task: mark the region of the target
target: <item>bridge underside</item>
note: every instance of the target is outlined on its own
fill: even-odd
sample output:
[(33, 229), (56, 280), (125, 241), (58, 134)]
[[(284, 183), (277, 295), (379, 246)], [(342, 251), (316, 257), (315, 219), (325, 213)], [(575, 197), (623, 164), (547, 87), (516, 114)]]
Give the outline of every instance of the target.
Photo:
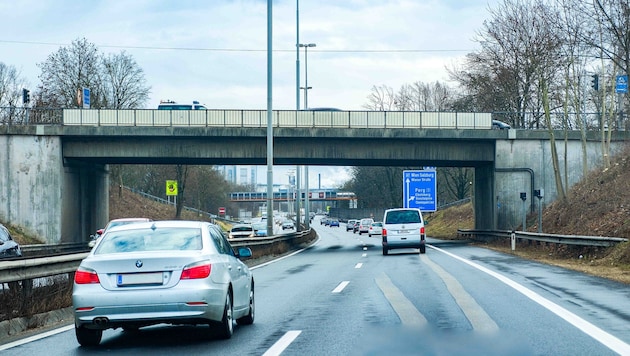
[[(342, 166), (459, 167), (475, 167), (475, 227), (481, 229), (494, 229), (494, 206), (493, 202), (495, 143), (493, 139), (480, 139), (475, 131), (469, 135), (465, 133), (447, 137), (439, 130), (428, 135), (426, 130), (402, 130), (354, 129), (350, 130), (294, 129), (289, 133), (274, 133), (274, 165)], [(66, 136), (63, 140), (63, 156), (67, 164), (83, 163), (96, 164), (177, 164), (200, 165), (267, 165), (265, 130), (239, 129), (231, 128), (205, 136), (196, 132), (172, 132), (168, 135), (133, 135), (129, 133), (122, 135), (93, 136), (89, 139)]]

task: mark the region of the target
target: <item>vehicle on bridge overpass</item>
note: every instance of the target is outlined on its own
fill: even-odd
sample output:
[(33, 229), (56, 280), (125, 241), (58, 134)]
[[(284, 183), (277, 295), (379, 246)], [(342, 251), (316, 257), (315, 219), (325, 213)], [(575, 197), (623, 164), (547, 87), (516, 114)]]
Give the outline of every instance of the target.
[(193, 101), (192, 104), (180, 104), (169, 100), (161, 101), (158, 106), (158, 110), (208, 110), (205, 106), (201, 104), (197, 101)]

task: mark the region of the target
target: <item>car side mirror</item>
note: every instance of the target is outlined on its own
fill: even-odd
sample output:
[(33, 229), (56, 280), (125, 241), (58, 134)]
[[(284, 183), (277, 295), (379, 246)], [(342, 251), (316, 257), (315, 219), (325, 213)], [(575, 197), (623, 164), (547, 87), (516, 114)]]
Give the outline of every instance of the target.
[(237, 250), (237, 257), (241, 259), (247, 259), (252, 257), (252, 252), (250, 248), (244, 247), (239, 247)]

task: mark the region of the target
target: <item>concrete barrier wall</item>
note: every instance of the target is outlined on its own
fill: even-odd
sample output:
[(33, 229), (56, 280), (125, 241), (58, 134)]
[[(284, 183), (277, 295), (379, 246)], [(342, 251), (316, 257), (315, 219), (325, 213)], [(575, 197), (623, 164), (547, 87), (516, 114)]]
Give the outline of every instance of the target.
[[(558, 193), (555, 182), (550, 141), (546, 140), (529, 140), (519, 139), (518, 141), (510, 140), (497, 140), (496, 148), (495, 187), (495, 200), (498, 225), (497, 229), (511, 230), (522, 226), (523, 202), (520, 198), (520, 192), (527, 192), (527, 198), (525, 205), (528, 214), (537, 214), (539, 204), (546, 205), (551, 203), (557, 199)], [(582, 146), (580, 141), (574, 140), (568, 141), (566, 148), (564, 140), (556, 140), (556, 145), (563, 184), (565, 184), (565, 174), (568, 185), (564, 187), (565, 192), (583, 178)], [(600, 141), (587, 141), (587, 168), (589, 172), (602, 167), (603, 159)], [(611, 157), (619, 152), (626, 143), (614, 141), (611, 145)], [(532, 194), (533, 189), (544, 189), (544, 197), (541, 201)], [(534, 184), (532, 188), (531, 177), (533, 172)]]

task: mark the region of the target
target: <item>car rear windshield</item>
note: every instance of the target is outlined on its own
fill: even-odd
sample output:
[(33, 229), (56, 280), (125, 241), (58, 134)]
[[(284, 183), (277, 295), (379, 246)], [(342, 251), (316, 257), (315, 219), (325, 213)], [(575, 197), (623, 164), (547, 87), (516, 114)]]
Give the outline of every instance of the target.
[(402, 210), (400, 211), (391, 211), (386, 214), (386, 219), (385, 224), (401, 224), (418, 223), (422, 223), (421, 218), (418, 212), (413, 210)]
[(233, 232), (250, 232), (254, 229), (253, 228), (252, 226), (236, 226), (238, 227), (234, 227), (230, 230)]
[(201, 230), (197, 228), (176, 228), (165, 227), (161, 228), (154, 228), (126, 230), (107, 233), (95, 252), (95, 254), (121, 253), (147, 251), (199, 250), (202, 248), (202, 243)]

